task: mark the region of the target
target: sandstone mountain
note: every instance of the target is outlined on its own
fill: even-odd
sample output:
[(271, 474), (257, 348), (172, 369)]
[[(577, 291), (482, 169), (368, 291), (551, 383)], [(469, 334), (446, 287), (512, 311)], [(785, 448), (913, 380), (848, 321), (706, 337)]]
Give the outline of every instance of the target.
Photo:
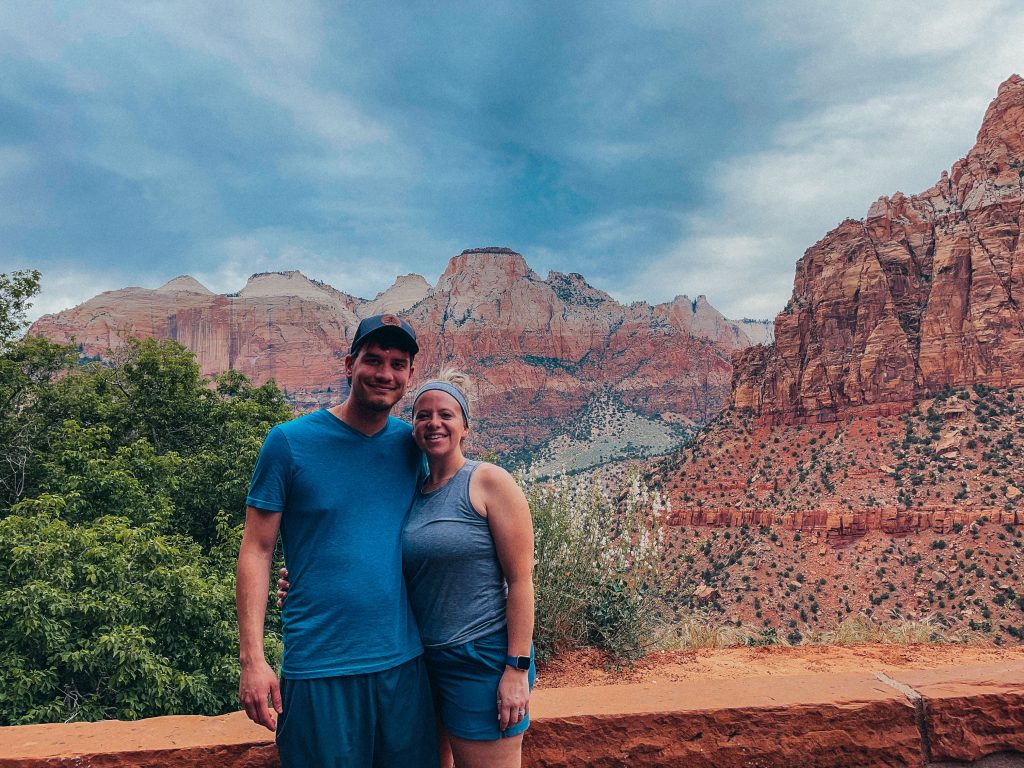
[[(421, 352), (416, 365), (422, 377), (448, 363), (467, 369), (478, 383), (477, 445), (505, 452), (527, 451), (560, 431), (593, 400), (611, 394), (621, 406), (669, 427), (704, 421), (719, 410), (727, 397), (731, 373), (730, 354), (751, 344), (748, 332), (760, 338), (764, 325), (727, 320), (700, 295), (694, 301), (683, 295), (668, 303), (622, 305), (575, 274), (550, 273), (545, 280), (531, 270), (522, 256), (506, 248), (469, 249), (454, 257), (434, 287), (418, 275), (405, 275), (371, 301), (355, 297), (296, 272), (254, 274), (237, 295), (215, 295), (189, 276), (178, 277), (158, 289), (128, 288), (102, 294), (79, 306), (36, 321), (31, 332), (62, 341), (75, 340), (84, 357), (97, 358), (118, 347), (124, 334), (175, 339), (194, 350), (206, 376), (236, 368), (258, 383), (273, 378), (300, 409), (340, 401), (346, 389), (341, 366), (359, 317), (391, 311), (409, 319), (419, 331)], [(654, 430), (658, 451), (664, 451), (664, 430)]]
[(1024, 424), (1024, 308), (1024, 246), (1020, 237), (1024, 189), (1024, 80), (1015, 75), (1001, 85), (986, 114), (974, 148), (932, 187), (919, 195), (882, 197), (861, 221), (845, 221), (808, 250), (797, 265), (793, 296), (775, 322), (775, 343), (737, 351), (731, 404), (689, 447), (666, 461), (661, 469), (680, 524), (783, 525), (845, 537), (875, 529), (902, 534), (928, 528), (943, 532), (982, 518), (1012, 526), (1019, 525)]
[(1024, 80), (1015, 75), (1001, 85), (984, 118), (975, 146), (931, 187), (918, 195), (883, 197), (872, 205), (864, 221), (845, 221), (808, 250), (797, 264), (793, 296), (775, 321), (775, 344), (751, 348), (738, 356), (731, 402), (739, 408), (751, 408), (764, 422), (829, 421), (851, 413), (895, 413), (907, 410), (918, 397), (948, 387), (980, 383), (1001, 388), (1024, 383), (1024, 243), (1021, 239), (1021, 211), (1024, 200)]
[(684, 448), (660, 462), (656, 474), (672, 503), (670, 540), (678, 553), (682, 583), (703, 585), (692, 593), (692, 608), (712, 610), (736, 625), (760, 628), (764, 642), (830, 638), (887, 639), (880, 627), (892, 621), (891, 638), (982, 637), (995, 644), (1024, 642), (1024, 596), (1019, 585), (1024, 553), (1024, 313), (1021, 308), (1024, 250), (1020, 239), (1024, 168), (1024, 80), (1015, 76), (1003, 84), (987, 113), (974, 148), (931, 188), (914, 197), (897, 194), (874, 203), (863, 221), (845, 221), (808, 250), (797, 265), (792, 299), (775, 321), (775, 343), (737, 351), (731, 404)]

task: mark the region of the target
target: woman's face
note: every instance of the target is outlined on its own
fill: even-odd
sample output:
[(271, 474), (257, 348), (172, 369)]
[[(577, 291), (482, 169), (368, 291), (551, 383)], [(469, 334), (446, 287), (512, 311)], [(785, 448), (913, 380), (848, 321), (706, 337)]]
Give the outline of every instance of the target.
[(468, 431), (458, 402), (450, 394), (437, 390), (429, 390), (418, 398), (413, 413), (413, 436), (419, 448), (428, 456), (443, 456), (459, 448)]

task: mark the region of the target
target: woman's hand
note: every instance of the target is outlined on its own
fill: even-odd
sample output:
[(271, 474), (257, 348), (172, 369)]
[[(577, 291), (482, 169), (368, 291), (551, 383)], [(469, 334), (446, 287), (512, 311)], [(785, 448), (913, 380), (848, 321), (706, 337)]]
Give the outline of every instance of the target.
[(288, 573), (287, 568), (282, 567), (279, 571), (279, 578), (277, 582), (278, 591), (277, 592), (277, 608), (282, 608), (291, 584), (287, 581)]
[(499, 683), (497, 694), (497, 703), (499, 727), (502, 731), (521, 722), (529, 711), (530, 688), (529, 684), (528, 671), (516, 669), (506, 666), (505, 671)]

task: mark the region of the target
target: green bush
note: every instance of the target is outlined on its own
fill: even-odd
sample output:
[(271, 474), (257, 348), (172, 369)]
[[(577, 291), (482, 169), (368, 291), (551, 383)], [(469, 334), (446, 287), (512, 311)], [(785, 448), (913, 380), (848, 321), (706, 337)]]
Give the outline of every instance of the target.
[[(274, 383), (253, 387), (243, 375), (231, 371), (212, 382), (202, 377), (193, 354), (177, 342), (127, 339), (111, 364), (78, 364), (75, 348), (32, 337), (17, 338), (30, 297), (38, 290), (38, 273), (15, 273), (12, 278), (0, 274), (0, 457), (0, 630), (0, 724), (138, 717), (177, 713), (219, 714), (237, 707), (238, 648), (234, 612), (234, 568), (243, 517), (246, 484), (261, 443), (270, 427), (292, 415)], [(267, 642), (272, 660), (278, 652), (277, 612), (270, 612)]]
[(152, 525), (136, 525), (126, 518), (107, 516), (79, 525), (64, 520), (68, 504), (63, 497), (49, 495), (19, 503), (0, 524), (0, 572), (4, 578), (5, 599), (0, 604), (0, 666), (4, 667), (5, 683), (0, 688), (0, 725), (109, 718), (130, 719), (175, 713), (221, 713), (237, 708), (238, 650), (234, 619), (234, 589), (230, 563), (237, 545), (238, 531), (221, 522), (222, 546), (207, 554), (189, 537), (167, 535)]

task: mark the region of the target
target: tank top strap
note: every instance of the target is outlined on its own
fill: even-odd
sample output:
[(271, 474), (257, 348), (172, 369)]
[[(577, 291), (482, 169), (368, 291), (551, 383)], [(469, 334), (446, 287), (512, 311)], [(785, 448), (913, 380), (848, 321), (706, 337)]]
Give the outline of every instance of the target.
[(470, 486), (473, 473), (474, 473), (481, 462), (467, 459), (465, 463), (458, 473), (461, 487), (459, 488), (461, 507), (463, 512), (475, 518), (483, 518), (475, 509), (470, 498)]

